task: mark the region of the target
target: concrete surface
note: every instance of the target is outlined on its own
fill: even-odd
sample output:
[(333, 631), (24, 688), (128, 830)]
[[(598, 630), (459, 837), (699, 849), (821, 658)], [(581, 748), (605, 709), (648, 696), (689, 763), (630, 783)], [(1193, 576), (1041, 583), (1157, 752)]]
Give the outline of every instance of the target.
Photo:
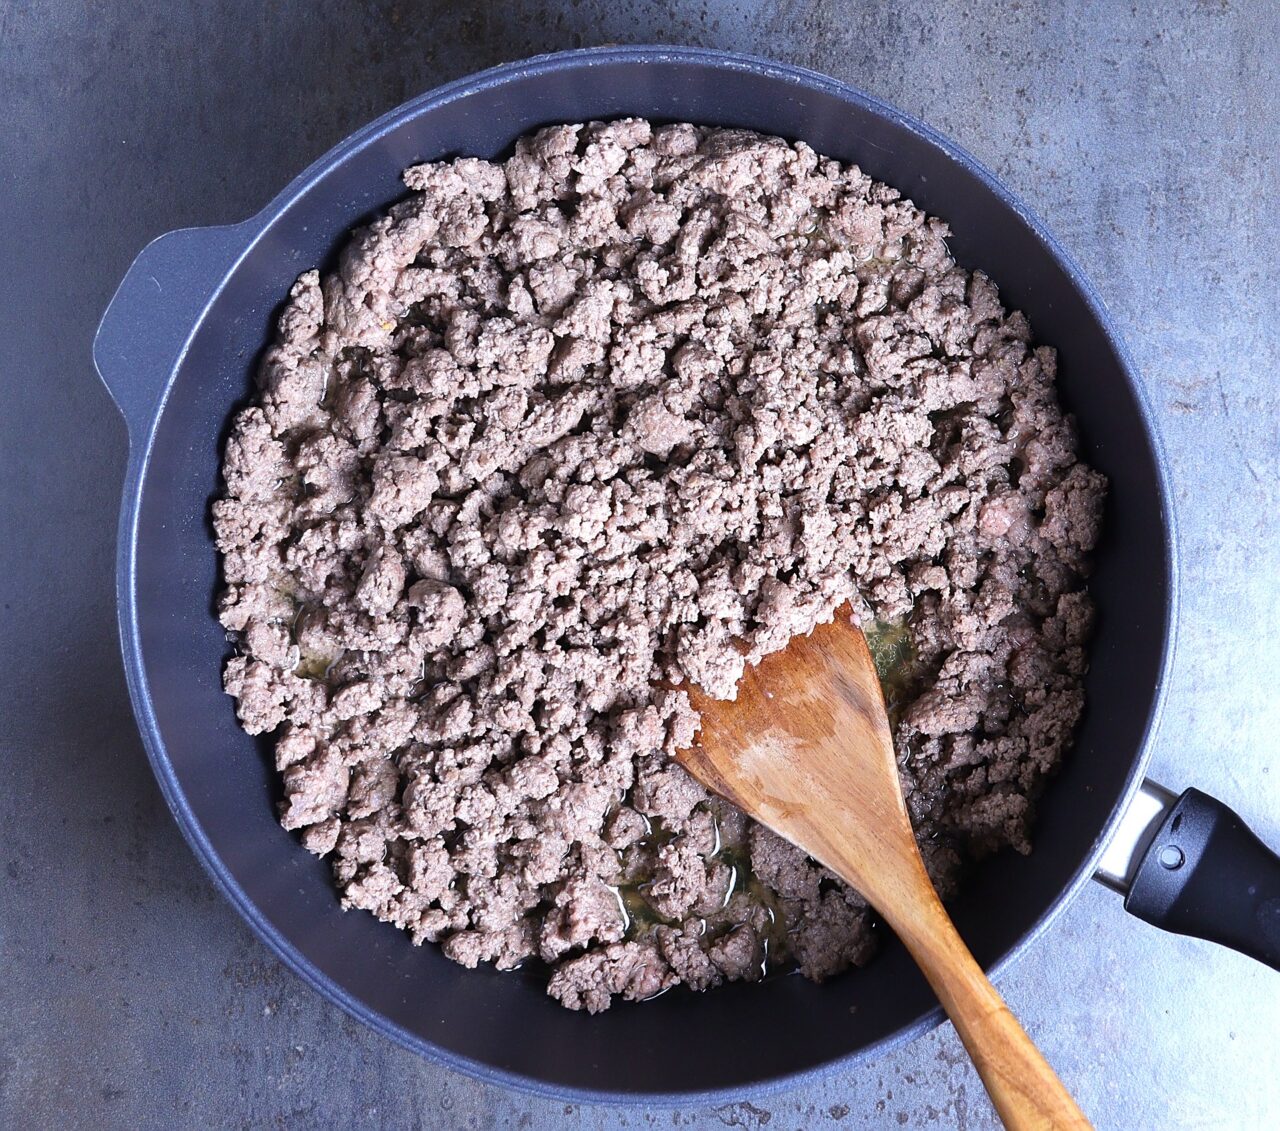
[[(1280, 7), (1270, 3), (992, 5), (928, 0), (887, 3), (659, 3), (636, 0), (479, 3), (39, 3), (0, 1), (0, 469), (5, 680), (0, 726), (4, 786), (0, 797), (0, 1124), (4, 1127), (524, 1127), (993, 1127), (991, 1110), (949, 1027), (866, 1069), (832, 1074), (824, 1083), (716, 1110), (650, 1111), (564, 1106), (487, 1087), (422, 1061), (357, 1026), (283, 970), (214, 893), (164, 809), (135, 733), (116, 650), (112, 571), (116, 500), (125, 454), (125, 431), (90, 368), (90, 333), (119, 276), (148, 237), (177, 226), (237, 220), (255, 210), (306, 163), (369, 118), (427, 87), (496, 62), (559, 47), (610, 42), (687, 42), (773, 55), (836, 74), (922, 117), (969, 148), (1036, 208), (1093, 278), (1127, 336), (1161, 418), (1181, 514), (1184, 591), (1181, 646), (1153, 771), (1171, 786), (1194, 783), (1219, 795), (1280, 844), (1280, 696), (1280, 393), (1277, 149), (1280, 144)], [(1280, 975), (1211, 945), (1163, 935), (1125, 916), (1116, 897), (1098, 887), (1081, 896), (1001, 988), (1101, 1128), (1280, 1127)]]

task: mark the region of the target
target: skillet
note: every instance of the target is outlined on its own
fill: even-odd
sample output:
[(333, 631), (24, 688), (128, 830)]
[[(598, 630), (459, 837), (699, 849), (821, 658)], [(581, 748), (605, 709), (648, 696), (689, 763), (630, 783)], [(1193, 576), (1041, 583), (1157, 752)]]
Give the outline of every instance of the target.
[(229, 414), (250, 392), (257, 356), (270, 335), (275, 312), (298, 273), (331, 259), (351, 228), (403, 195), (399, 174), (409, 164), (457, 155), (501, 156), (516, 138), (545, 123), (631, 116), (743, 127), (805, 141), (819, 152), (857, 165), (950, 223), (954, 257), (994, 278), (1007, 305), (1025, 311), (1040, 340), (1058, 347), (1061, 399), (1077, 415), (1085, 457), (1111, 480), (1106, 529), (1091, 589), (1100, 611), (1087, 684), (1088, 710), (1073, 750), (1040, 805), (1032, 856), (1000, 855), (978, 869), (952, 907), (956, 923), (981, 964), (996, 978), (1096, 871), (1127, 895), (1129, 910), (1161, 925), (1228, 943), (1274, 965), (1280, 964), (1280, 864), (1227, 808), (1191, 789), (1179, 799), (1142, 779), (1172, 658), (1177, 610), (1176, 543), (1167, 474), (1142, 386), (1099, 298), (1038, 220), (970, 156), (917, 121), (833, 79), (766, 60), (699, 49), (628, 47), (568, 52), (505, 65), (424, 94), (355, 133), (303, 172), (257, 215), (237, 225), (170, 232), (142, 250), (101, 320), (94, 362), (129, 426), (130, 451), (120, 515), (117, 590), (123, 657), (137, 722), (161, 789), (187, 839), (224, 894), (262, 939), (301, 977), (360, 1020), (416, 1051), (484, 1079), (572, 1100), (715, 1103), (873, 1057), (936, 1026), (942, 1013), (905, 951), (890, 937), (871, 966), (818, 987), (793, 976), (696, 995), (682, 991), (593, 1017), (562, 1010), (534, 977), (462, 968), (369, 915), (341, 912), (326, 863), (309, 855), (276, 821), (274, 773), (262, 743), (242, 733), (219, 680), (228, 645), (212, 609), (218, 569), (208, 519)]

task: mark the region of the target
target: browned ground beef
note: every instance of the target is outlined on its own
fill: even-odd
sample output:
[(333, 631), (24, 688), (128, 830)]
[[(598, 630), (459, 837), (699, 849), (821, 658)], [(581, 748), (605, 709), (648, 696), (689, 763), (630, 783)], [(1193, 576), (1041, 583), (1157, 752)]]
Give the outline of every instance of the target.
[(370, 910), (467, 965), (540, 959), (553, 967), (548, 992), (570, 1007), (597, 1010), (683, 982), (700, 990), (788, 960), (820, 980), (870, 956), (874, 934), (865, 902), (823, 869), (695, 784), (670, 758), (697, 726), (681, 683), (728, 697), (745, 662), (780, 647), (851, 598), (881, 622), (908, 623), (912, 675), (898, 696), (896, 737), (907, 800), (931, 871), (945, 889), (962, 860), (1008, 846), (1028, 852), (1032, 800), (1067, 748), (1080, 713), (1091, 605), (1084, 590), (1106, 482), (1077, 459), (1074, 429), (1055, 399), (1053, 350), (1033, 347), (1026, 319), (1002, 308), (993, 283), (952, 263), (944, 226), (883, 185), (802, 145), (744, 132), (630, 121), (551, 127), (519, 142), (506, 163), (466, 159), (408, 169), (409, 197), (353, 237), (333, 274), (304, 273), (292, 290), (251, 405), (236, 416), (224, 459), (226, 494), (212, 508), (225, 576), (220, 617), (238, 645), (224, 676), (246, 731), (273, 734), (286, 799), (281, 821), (332, 863), (345, 905)]

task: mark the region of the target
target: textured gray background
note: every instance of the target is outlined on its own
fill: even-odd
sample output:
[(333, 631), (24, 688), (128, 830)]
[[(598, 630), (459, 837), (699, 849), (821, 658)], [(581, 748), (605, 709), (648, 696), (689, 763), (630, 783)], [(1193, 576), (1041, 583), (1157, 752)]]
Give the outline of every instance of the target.
[[(992, 1127), (994, 1118), (949, 1026), (876, 1064), (806, 1087), (709, 1112), (582, 1108), (525, 1098), (430, 1065), (360, 1028), (285, 971), (215, 894), (165, 811), (134, 730), (117, 653), (111, 580), (116, 501), (125, 455), (125, 431), (93, 374), (88, 351), (94, 323), (133, 254), (153, 235), (175, 227), (237, 220), (256, 210), (306, 163), (372, 116), (446, 79), (541, 50), (609, 42), (685, 42), (767, 54), (836, 74), (923, 118), (965, 145), (1033, 205), (1092, 277), (1126, 334), (1162, 423), (1180, 512), (1184, 579), (1181, 642), (1153, 772), (1173, 787), (1193, 783), (1215, 792), (1280, 844), (1280, 600), (1280, 373), (1277, 148), (1280, 143), (1280, 7), (1271, 3), (993, 5), (925, 0), (890, 3), (653, 3), (640, 0), (450, 3), (46, 3), (0, 0), (0, 556), (4, 674), (0, 724), (0, 1126), (565, 1127)], [(1280, 975), (1207, 944), (1165, 936), (1126, 917), (1114, 896), (1093, 886), (1002, 981), (1007, 998), (1099, 1126), (1260, 1128), (1280, 1126)]]

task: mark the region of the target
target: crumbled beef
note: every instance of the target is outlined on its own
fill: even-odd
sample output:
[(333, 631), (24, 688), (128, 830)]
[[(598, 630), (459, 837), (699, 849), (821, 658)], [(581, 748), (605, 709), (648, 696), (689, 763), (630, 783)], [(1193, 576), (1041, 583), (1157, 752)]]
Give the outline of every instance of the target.
[(568, 1007), (595, 1011), (683, 983), (700, 990), (790, 961), (818, 981), (869, 958), (875, 938), (870, 909), (830, 873), (705, 790), (671, 760), (698, 726), (684, 687), (730, 697), (744, 667), (853, 600), (865, 622), (906, 620), (912, 677), (894, 691), (895, 736), (907, 802), (933, 878), (950, 891), (963, 860), (1011, 846), (1027, 852), (1035, 797), (1064, 754), (1079, 716), (1092, 607), (1085, 589), (1106, 482), (1078, 459), (1074, 427), (1055, 399), (1056, 360), (983, 275), (959, 268), (946, 252), (946, 228), (888, 187), (800, 145), (741, 131), (629, 121), (553, 126), (521, 140), (505, 163), (466, 158), (408, 169), (409, 196), (354, 236), (329, 277), (310, 270), (295, 283), (259, 372), (259, 398), (233, 420), (213, 520), (225, 578), (220, 615), (238, 645), (224, 678), (246, 731), (275, 734), (284, 825), (332, 863), (345, 906), (369, 910), (466, 965), (552, 963), (549, 992)]
[(677, 979), (656, 945), (646, 942), (613, 943), (565, 962), (556, 969), (550, 978), (548, 992), (569, 1008), (598, 1012), (608, 1008), (615, 994), (631, 1001), (640, 1001), (657, 995), (674, 985)]

